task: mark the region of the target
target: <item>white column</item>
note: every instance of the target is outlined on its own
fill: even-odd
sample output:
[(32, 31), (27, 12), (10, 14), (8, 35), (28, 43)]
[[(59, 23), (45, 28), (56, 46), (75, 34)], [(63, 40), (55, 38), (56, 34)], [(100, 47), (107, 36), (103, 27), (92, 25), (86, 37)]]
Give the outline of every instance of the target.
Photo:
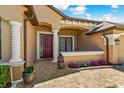
[(58, 56), (59, 48), (58, 45), (59, 47), (58, 40), (59, 40), (58, 35), (59, 29), (54, 29), (52, 30), (53, 34), (53, 62), (57, 62), (58, 60)]
[(23, 61), (21, 57), (20, 58), (21, 52), (20, 54), (21, 48), (20, 44), (21, 46), (21, 38), (20, 40), (21, 35), (21, 31), (20, 33), (21, 29), (21, 23), (20, 23), (16, 21), (10, 21), (9, 23), (11, 27), (11, 28), (10, 32), (11, 30), (10, 34), (11, 48), (10, 54), (11, 52), (10, 57), (10, 58), (9, 62), (13, 64), (19, 63), (23, 63)]

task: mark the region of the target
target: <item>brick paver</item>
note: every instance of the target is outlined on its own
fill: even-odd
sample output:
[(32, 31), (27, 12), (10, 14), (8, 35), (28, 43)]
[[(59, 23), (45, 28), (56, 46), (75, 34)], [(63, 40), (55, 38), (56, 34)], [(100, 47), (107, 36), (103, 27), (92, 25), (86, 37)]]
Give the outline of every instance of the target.
[(57, 87), (64, 88), (76, 88), (91, 87), (89, 88), (106, 87), (123, 86), (124, 84), (124, 72), (116, 69), (117, 68), (112, 68), (94, 69), (85, 70), (73, 71), (68, 69), (64, 69), (62, 70), (58, 69), (56, 63), (55, 63), (48, 61), (37, 61), (36, 63), (35, 61), (34, 67), (36, 71), (35, 76), (35, 78), (32, 84), (26, 85), (22, 82), (17, 85), (17, 87), (21, 88), (24, 87), (44, 88), (59, 88)]

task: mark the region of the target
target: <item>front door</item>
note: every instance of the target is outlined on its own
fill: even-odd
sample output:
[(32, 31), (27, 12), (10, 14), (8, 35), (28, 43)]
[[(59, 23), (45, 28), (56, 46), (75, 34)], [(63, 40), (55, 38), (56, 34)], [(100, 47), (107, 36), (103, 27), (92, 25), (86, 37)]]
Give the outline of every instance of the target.
[(40, 42), (41, 42), (40, 45), (40, 51), (41, 49), (40, 54), (40, 58), (52, 58), (53, 56), (53, 35), (51, 34), (41, 34), (40, 37), (41, 37)]
[(72, 45), (73, 47), (72, 42), (72, 37), (59, 37), (59, 51), (68, 52), (72, 51)]

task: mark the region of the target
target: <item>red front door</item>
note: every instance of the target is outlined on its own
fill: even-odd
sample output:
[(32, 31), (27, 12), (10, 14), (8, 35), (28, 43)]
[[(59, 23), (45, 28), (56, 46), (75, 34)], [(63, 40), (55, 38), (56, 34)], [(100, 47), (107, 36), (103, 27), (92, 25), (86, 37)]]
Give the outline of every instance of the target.
[(44, 58), (52, 58), (53, 56), (53, 36), (50, 34), (41, 34), (41, 56), (39, 57)]

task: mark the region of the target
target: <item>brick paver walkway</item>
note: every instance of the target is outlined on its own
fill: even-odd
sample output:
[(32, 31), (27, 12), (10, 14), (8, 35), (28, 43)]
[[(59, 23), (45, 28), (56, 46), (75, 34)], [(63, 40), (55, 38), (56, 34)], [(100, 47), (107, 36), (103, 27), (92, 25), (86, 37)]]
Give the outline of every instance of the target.
[(81, 88), (88, 87), (92, 88), (99, 87), (108, 87), (119, 86), (123, 86), (124, 84), (124, 72), (116, 69), (115, 68), (111, 68), (93, 69), (86, 70), (74, 71), (66, 69), (61, 70), (57, 69), (56, 63), (45, 61), (44, 62), (38, 61), (39, 62), (35, 62), (34, 66), (36, 71), (35, 76), (34, 82), (28, 85), (26, 85), (22, 82), (17, 85), (17, 87), (26, 87), (43, 88), (55, 88), (59, 87), (64, 88)]

